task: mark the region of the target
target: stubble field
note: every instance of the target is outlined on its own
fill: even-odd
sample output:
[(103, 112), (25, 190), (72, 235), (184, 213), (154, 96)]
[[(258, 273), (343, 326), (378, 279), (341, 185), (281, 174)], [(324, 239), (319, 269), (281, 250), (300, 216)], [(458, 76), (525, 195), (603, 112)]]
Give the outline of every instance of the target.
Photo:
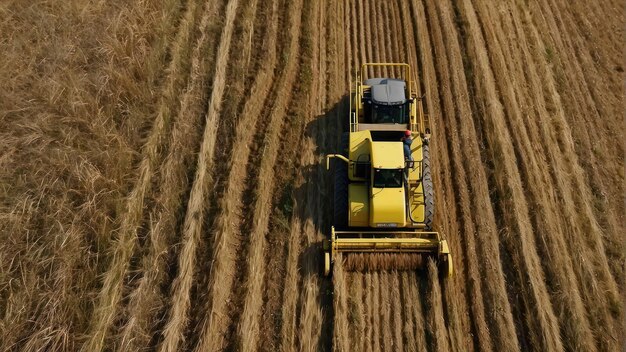
[[(33, 351), (182, 351), (320, 351), (616, 351), (624, 348), (625, 251), (624, 240), (624, 5), (621, 1), (507, 0), (336, 1), (180, 0), (31, 2), (17, 0), (0, 3), (0, 307), (0, 350)], [(332, 183), (323, 156), (336, 150), (348, 108), (346, 99), (355, 70), (364, 62), (408, 62), (427, 101), (432, 127), (431, 155), (436, 201), (435, 228), (445, 234), (454, 256), (455, 276), (442, 281), (433, 263), (423, 271), (351, 272), (336, 263), (331, 280), (320, 275), (320, 241), (328, 235), (332, 217)]]

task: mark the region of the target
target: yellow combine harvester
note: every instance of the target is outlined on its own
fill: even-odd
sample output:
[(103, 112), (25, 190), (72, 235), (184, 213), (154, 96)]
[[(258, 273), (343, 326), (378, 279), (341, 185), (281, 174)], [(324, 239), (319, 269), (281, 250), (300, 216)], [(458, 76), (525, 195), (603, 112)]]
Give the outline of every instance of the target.
[[(349, 132), (342, 135), (342, 153), (327, 155), (327, 170), (332, 158), (340, 159), (335, 166), (334, 224), (330, 239), (324, 241), (324, 273), (328, 276), (337, 253), (344, 253), (348, 270), (372, 270), (387, 269), (408, 270), (422, 268), (429, 256), (438, 262), (442, 274), (450, 276), (453, 270), (451, 256), (447, 242), (438, 232), (432, 231), (434, 209), (432, 180), (430, 171), (428, 142), (430, 135), (427, 116), (424, 112), (422, 98), (417, 96), (414, 82), (411, 78), (409, 65), (397, 63), (369, 63), (362, 66), (356, 78), (356, 84), (350, 98)], [(369, 70), (399, 76), (391, 78), (367, 78)]]

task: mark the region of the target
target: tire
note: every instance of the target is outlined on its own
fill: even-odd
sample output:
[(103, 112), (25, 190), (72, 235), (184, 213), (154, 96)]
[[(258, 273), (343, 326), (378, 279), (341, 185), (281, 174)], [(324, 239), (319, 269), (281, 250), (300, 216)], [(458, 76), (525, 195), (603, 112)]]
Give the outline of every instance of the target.
[[(339, 160), (335, 163), (334, 182), (334, 226), (338, 229), (344, 229), (348, 227), (348, 209), (349, 205), (348, 194), (348, 165), (343, 161)], [(348, 139), (349, 137), (347, 133), (343, 133), (341, 137), (340, 150), (340, 154), (348, 157)]]
[(426, 231), (431, 231), (434, 217), (434, 191), (430, 167), (429, 154), (429, 146), (426, 144), (422, 144), (423, 159), (422, 162), (422, 182), (424, 194), (424, 200), (425, 204), (424, 213), (424, 222)]

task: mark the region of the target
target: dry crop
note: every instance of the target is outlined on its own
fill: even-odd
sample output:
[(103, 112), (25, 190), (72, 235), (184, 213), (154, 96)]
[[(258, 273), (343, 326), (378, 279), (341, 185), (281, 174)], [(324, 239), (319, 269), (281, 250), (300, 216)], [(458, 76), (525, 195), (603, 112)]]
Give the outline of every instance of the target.
[[(0, 3), (0, 266), (0, 350), (31, 351), (105, 350), (384, 351), (616, 351), (624, 347), (625, 248), (624, 203), (624, 6), (620, 1), (504, 0), (285, 1), (274, 0), (61, 1), (57, 2), (14, 0)], [(320, 244), (332, 224), (332, 187), (323, 156), (336, 150), (347, 109), (348, 84), (362, 62), (410, 62), (428, 103), (433, 133), (431, 151), (436, 197), (436, 228), (446, 236), (454, 254), (455, 277), (442, 281), (433, 262), (424, 271), (348, 271), (340, 259), (330, 279), (320, 276)]]

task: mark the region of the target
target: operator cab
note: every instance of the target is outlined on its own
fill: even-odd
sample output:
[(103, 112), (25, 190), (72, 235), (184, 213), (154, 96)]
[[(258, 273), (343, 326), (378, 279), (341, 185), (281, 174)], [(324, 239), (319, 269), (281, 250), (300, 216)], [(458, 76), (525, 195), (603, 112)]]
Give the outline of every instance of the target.
[(381, 124), (401, 124), (406, 125), (409, 120), (411, 100), (407, 98), (406, 82), (402, 80), (389, 78), (370, 78), (365, 81), (363, 85), (371, 87), (363, 92), (364, 118), (364, 123)]

